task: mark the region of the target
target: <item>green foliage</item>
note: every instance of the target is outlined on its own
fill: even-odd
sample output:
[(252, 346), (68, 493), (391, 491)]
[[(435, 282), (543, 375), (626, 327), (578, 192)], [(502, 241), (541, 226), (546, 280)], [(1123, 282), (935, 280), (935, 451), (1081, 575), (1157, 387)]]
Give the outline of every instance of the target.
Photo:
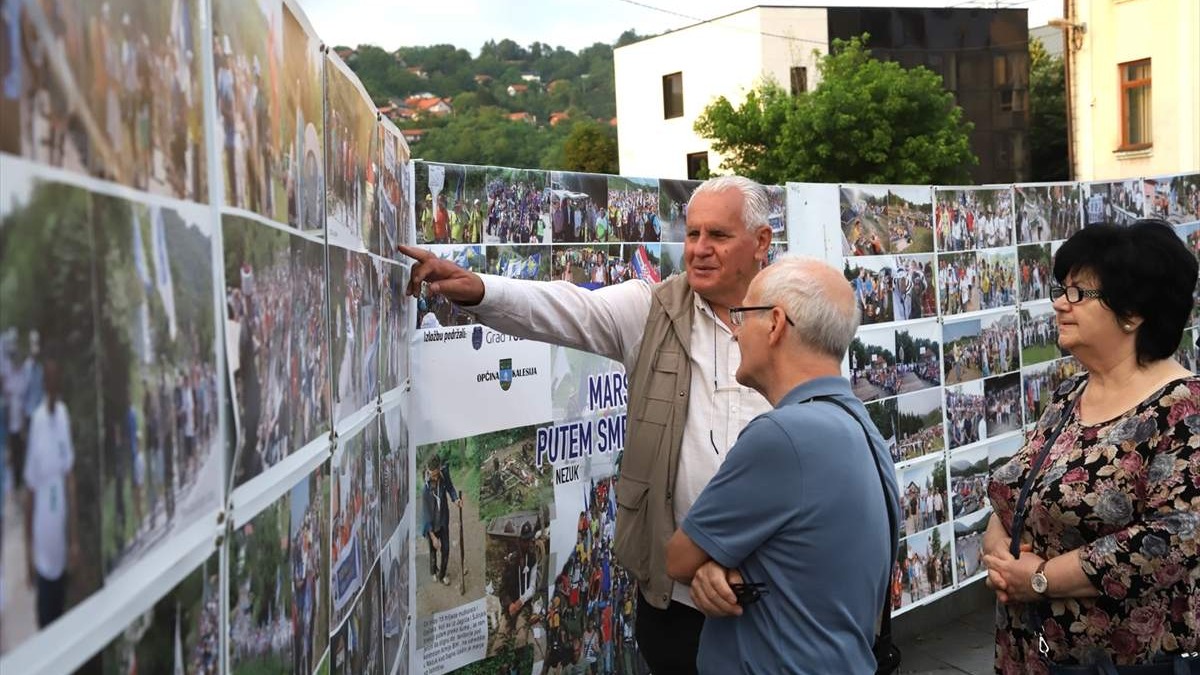
[(542, 150), (552, 133), (547, 129), (540, 129), (526, 123), (510, 120), (502, 110), (488, 106), (477, 111), (453, 116), (444, 127), (431, 130), (414, 150), (414, 155), (433, 161), (482, 165), (506, 166), (516, 168), (539, 168)]
[(694, 125), (697, 133), (713, 141), (713, 147), (727, 158), (719, 170), (745, 175), (771, 185), (790, 181), (916, 184), (968, 182), (970, 167), (978, 161), (970, 149), (969, 136), (973, 126), (963, 119), (963, 113), (943, 87), (940, 75), (922, 67), (906, 69), (896, 63), (876, 60), (865, 47), (869, 34), (859, 38), (834, 40), (832, 52), (819, 59), (820, 82), (814, 90), (794, 97), (774, 82), (764, 81), (748, 94), (745, 102), (736, 108), (723, 96), (708, 107)]
[(618, 150), (615, 129), (586, 119), (574, 124), (564, 141), (562, 170), (614, 174), (618, 174)]
[(1049, 55), (1040, 41), (1031, 39), (1029, 46), (1030, 57), (1029, 122), (1029, 139), (1031, 151), (1031, 181), (1064, 181), (1069, 179), (1067, 136), (1065, 70), (1063, 58)]

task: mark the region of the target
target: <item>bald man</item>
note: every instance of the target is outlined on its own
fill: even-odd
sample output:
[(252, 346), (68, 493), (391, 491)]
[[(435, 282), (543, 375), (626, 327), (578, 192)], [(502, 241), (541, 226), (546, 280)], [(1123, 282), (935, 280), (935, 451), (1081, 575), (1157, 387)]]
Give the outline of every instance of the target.
[(839, 271), (814, 258), (786, 258), (763, 270), (752, 280), (742, 306), (728, 308), (741, 356), (737, 381), (760, 392), (774, 408), (751, 421), (670, 540), (667, 549), (667, 574), (690, 587), (695, 606), (706, 615), (697, 662), (701, 673), (875, 673), (875, 624), (884, 606), (896, 543), (898, 492), (892, 463), (885, 444), (840, 369), (859, 322), (856, 296)]

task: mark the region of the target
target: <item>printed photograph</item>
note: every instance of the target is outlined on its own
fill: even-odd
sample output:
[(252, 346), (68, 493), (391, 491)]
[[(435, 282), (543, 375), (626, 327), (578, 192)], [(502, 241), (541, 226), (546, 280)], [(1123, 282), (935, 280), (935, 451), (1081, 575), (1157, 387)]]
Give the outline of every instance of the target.
[(380, 143), (376, 107), (331, 50), (326, 61), (326, 137), (328, 152), (326, 159), (326, 228), (329, 242), (357, 250), (378, 250), (378, 228), (379, 210), (375, 205)]
[(976, 380), (958, 385), (945, 387), (945, 406), (950, 449), (965, 446), (988, 438), (985, 414), (984, 380)]
[(947, 488), (946, 462), (944, 458), (938, 457), (925, 462), (912, 464), (897, 471), (897, 478), (900, 489), (900, 494), (902, 521), (902, 536), (909, 536), (936, 526), (948, 521), (950, 504), (946, 492)]
[(988, 444), (989, 472), (993, 472), (1001, 466), (1009, 461), (1025, 444), (1025, 435), (1012, 435)]
[(415, 167), (415, 199), (417, 244), (480, 244), (483, 240), (483, 227), (487, 217), (486, 173), (484, 167), (416, 162)]
[(941, 254), (937, 255), (939, 295), (940, 310), (943, 315), (952, 315), (983, 309), (983, 297), (979, 287), (979, 262), (976, 252)]
[(1009, 246), (1013, 245), (1013, 224), (1012, 193), (1009, 188), (964, 189), (935, 190), (935, 221), (939, 251), (958, 251)]
[(378, 387), (381, 394), (400, 388), (410, 376), (411, 368), (409, 342), (412, 332), (412, 309), (414, 302), (407, 294), (410, 268), (382, 260), (375, 260), (379, 274), (380, 301), (382, 316), (380, 321), (382, 327), (379, 345), (380, 382)]
[(417, 613), (425, 617), (484, 598), (485, 593), (486, 561), (485, 557), (486, 527), (480, 512), (481, 468), (484, 457), (497, 446), (490, 434), (419, 446), (416, 454), (420, 475), (420, 494), (417, 498), (418, 531), (421, 539), (416, 544)]
[(331, 593), (332, 605), (330, 625), (336, 628), (349, 615), (355, 598), (365, 585), (365, 580), (379, 550), (380, 515), (375, 453), (378, 449), (379, 431), (374, 425), (368, 425), (360, 434), (339, 440), (334, 452), (331, 469), (332, 538), (331, 555)]
[(510, 245), (508, 246), (487, 246), (486, 251), (486, 273), (511, 278), (545, 281), (551, 279), (551, 245)]
[(856, 185), (840, 187), (840, 208), (843, 239), (843, 255), (850, 256), (877, 255), (894, 252), (920, 253), (933, 251), (934, 238), (933, 233), (931, 191), (927, 188), (912, 186), (878, 186)]
[(374, 404), (379, 395), (380, 305), (379, 271), (376, 266), (386, 264), (364, 253), (329, 246), (328, 251), (331, 313), (332, 356), (334, 387), (334, 419), (338, 423), (369, 404)]
[(944, 358), (945, 384), (954, 384), (1016, 370), (1020, 368), (1017, 340), (1018, 329), (1017, 314), (1012, 311), (989, 314), (976, 318), (944, 323), (943, 329), (946, 351)]
[(951, 455), (949, 464), (952, 513), (956, 519), (979, 511), (987, 505), (986, 493), (989, 473), (988, 448), (985, 444), (976, 447), (956, 452)]
[[(421, 329), (467, 325), (477, 323), (474, 315), (459, 306), (448, 301), (443, 295), (430, 293), (427, 285), (423, 285), (417, 299), (416, 328)], [(443, 259), (451, 260), (462, 268), (483, 274), (486, 270), (486, 260), (482, 246), (440, 246), (429, 249)]]
[(411, 461), (409, 455), (409, 432), (403, 406), (394, 406), (380, 414), (381, 437), (380, 446), (380, 502), (381, 534), (384, 539), (388, 539), (399, 526), (410, 504), (412, 472)]
[(1063, 382), (1082, 371), (1082, 367), (1078, 361), (1073, 358), (1065, 358), (1025, 368), (1022, 372), (1022, 378), (1024, 418), (1027, 424), (1036, 424), (1052, 398), (1053, 394)]
[(885, 442), (889, 455), (894, 459), (898, 456), (897, 433), (897, 406), (895, 397), (883, 400), (877, 400), (864, 405), (872, 422)]
[(912, 320), (935, 316), (937, 312), (934, 266), (934, 255), (899, 255), (895, 257), (895, 267), (893, 275), (893, 312), (895, 321)]
[(567, 281), (591, 290), (619, 283), (634, 277), (633, 266), (623, 256), (623, 246), (619, 244), (603, 244), (579, 246), (554, 246), (551, 271), (551, 279)]
[(603, 243), (620, 240), (611, 225), (608, 204), (608, 184), (606, 175), (563, 172), (550, 172), (547, 190), (549, 194), (552, 240), (554, 244), (567, 243)]
[(901, 607), (920, 602), (932, 595), (952, 585), (953, 581), (950, 556), (952, 530), (949, 524), (907, 538), (900, 543), (897, 568), (901, 579), (901, 591), (897, 606)]
[(1200, 256), (1200, 221), (1197, 222), (1174, 226), (1175, 231), (1189, 249)]
[(609, 176), (607, 180), (607, 200), (608, 226), (611, 232), (608, 239), (597, 239), (597, 241), (649, 242), (660, 242), (659, 199), (659, 180), (654, 178), (632, 178), (621, 176)]
[(1050, 299), (1049, 288), (1054, 281), (1053, 274), (1053, 260), (1051, 244), (1033, 244), (1018, 247), (1017, 251), (1019, 274), (1020, 278), (1019, 285), (1021, 302), (1027, 302)]
[(895, 330), (896, 360), (898, 380), (898, 393), (908, 393), (940, 386), (939, 344), (940, 336), (937, 322), (932, 321), (906, 325)]
[(1059, 329), (1055, 311), (1052, 304), (1044, 302), (1024, 305), (1019, 312), (1021, 331), (1021, 359), (1024, 367), (1070, 355), (1057, 345)]
[(333, 675), (383, 675), (383, 647), (381, 643), (380, 578), (378, 566), (371, 569), (370, 575), (349, 616), (337, 629), (330, 639), (331, 671)]
[(963, 583), (976, 575), (985, 573), (986, 569), (982, 567), (982, 539), (992, 512), (991, 508), (985, 508), (954, 522), (956, 560), (959, 583)]
[(893, 270), (895, 262), (892, 256), (844, 258), (843, 274), (852, 287), (861, 315), (861, 324), (865, 325), (889, 322), (894, 320), (893, 304), (894, 298)]
[(382, 235), (380, 254), (391, 259), (400, 255), (395, 252), (398, 245), (409, 245), (413, 243), (414, 231), (412, 219), (410, 150), (402, 135), (385, 120), (381, 127), (382, 158), (379, 185), (379, 197), (380, 223)]
[(984, 380), (984, 387), (987, 410), (987, 425), (989, 438), (1020, 429), (1022, 425), (1022, 411), (1020, 402), (1021, 392), (1020, 372), (1013, 372)]
[(896, 399), (897, 411), (897, 441), (893, 455), (893, 462), (913, 460), (942, 452), (945, 447), (941, 389), (929, 389), (914, 394), (902, 396)]
[(1081, 226), (1082, 214), (1078, 183), (1062, 183), (1014, 186), (1014, 207), (1018, 244), (1042, 243), (1069, 238)]
[[(684, 242), (686, 229), (687, 207), (693, 192), (703, 182), (698, 180), (660, 179), (659, 184), (660, 203), (659, 208), (659, 217), (662, 224), (661, 242)], [(771, 220), (774, 235), (777, 224), (781, 238), (784, 230), (782, 207), (780, 207), (780, 216), (777, 223), (774, 216)], [(776, 206), (775, 200), (771, 206)]]
[(1184, 174), (1180, 175), (1145, 179), (1144, 187), (1148, 202), (1147, 217), (1165, 220), (1173, 224), (1180, 224), (1200, 221), (1200, 174)]
[(1180, 344), (1175, 354), (1176, 360), (1187, 369), (1196, 373), (1200, 367), (1200, 359), (1198, 359), (1197, 338), (1197, 330), (1193, 328), (1184, 331)]
[(1145, 202), (1141, 181), (1136, 179), (1120, 181), (1083, 183), (1081, 189), (1081, 198), (1085, 199), (1083, 213), (1085, 226), (1104, 223), (1118, 225), (1128, 225), (1143, 217)]
[[(551, 231), (550, 203), (546, 193), (547, 173), (543, 171), (521, 169), (487, 168), (485, 186), (487, 213), (486, 227), (483, 233), (483, 244), (549, 244)], [(473, 231), (478, 227), (470, 222), (472, 213), (457, 209), (454, 217), (467, 220), (466, 229)], [(467, 241), (479, 241), (468, 237)]]
[(290, 490), (289, 559), (295, 612), (289, 616), (293, 637), (293, 661), (291, 673), (312, 673), (316, 663), (328, 647), (329, 625), (329, 598), (330, 574), (329, 541), (330, 485), (328, 464), (323, 464)]
[(320, 50), (321, 42), (301, 12), (296, 14), (285, 1), (282, 8), (282, 81), (280, 85), (283, 109), (280, 118), (280, 164), (287, 208), (287, 224), (305, 231), (323, 231), (325, 227), (323, 197), (325, 191), (323, 69), (323, 58)]
[[(384, 668), (384, 674), (393, 674), (398, 668), (407, 671), (407, 650), (408, 636), (407, 631), (411, 616), (411, 609), (409, 605), (410, 592), (410, 548), (409, 527), (395, 530), (389, 542), (384, 546), (380, 562), (382, 571), (382, 616), (381, 620)], [(401, 652), (402, 642), (406, 650)], [(402, 658), (406, 661), (402, 664), (398, 662)]]
[(981, 309), (993, 309), (1015, 305), (1017, 298), (1017, 286), (1016, 281), (1017, 259), (1015, 247), (982, 251), (978, 252), (978, 284), (982, 302)]
[(287, 494), (246, 523), (239, 525), (230, 541), (230, 570), (228, 631), (230, 672), (236, 675), (256, 675), (260, 673), (291, 673), (294, 665), (294, 641), (296, 636), (291, 618), (296, 609), (294, 605), (294, 585), (290, 583), (292, 564), (289, 553), (290, 539), (291, 495)]
[(678, 274), (685, 274), (686, 272), (683, 255), (684, 253), (684, 244), (662, 243), (660, 249), (661, 253), (660, 272), (661, 279), (665, 280)]
[(767, 191), (769, 212), (768, 221), (772, 230), (772, 241), (787, 242), (786, 204), (787, 192), (786, 186), (768, 186), (763, 187)]
[(848, 376), (851, 381), (853, 393), (860, 399), (865, 402), (897, 395), (900, 391), (900, 372), (896, 365), (895, 349), (896, 345), (894, 330), (888, 328), (860, 329), (849, 347), (847, 359), (849, 371)]

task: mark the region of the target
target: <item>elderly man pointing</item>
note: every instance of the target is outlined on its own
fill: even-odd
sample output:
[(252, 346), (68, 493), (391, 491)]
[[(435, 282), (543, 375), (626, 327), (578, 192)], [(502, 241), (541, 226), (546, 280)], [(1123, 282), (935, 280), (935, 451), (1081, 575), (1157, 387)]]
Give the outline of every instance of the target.
[(628, 427), (617, 492), (618, 514), (614, 548), (620, 562), (637, 581), (640, 589), (636, 633), (641, 653), (655, 673), (693, 673), (704, 616), (696, 609), (687, 585), (673, 582), (666, 569), (666, 543), (722, 462), (734, 439), (751, 418), (771, 408), (766, 399), (733, 378), (741, 362), (730, 319), (730, 308), (740, 304), (751, 282), (765, 264), (771, 237), (767, 192), (758, 184), (742, 177), (718, 177), (701, 184), (691, 196), (687, 211), (684, 256), (687, 274), (652, 285), (638, 279), (588, 292), (567, 282), (535, 282), (474, 274), (419, 248), (399, 247), (400, 252), (416, 259), (408, 292), (415, 295), (423, 284), (457, 304), (469, 306), (484, 324), (510, 334), (592, 352), (624, 363), (629, 380)]

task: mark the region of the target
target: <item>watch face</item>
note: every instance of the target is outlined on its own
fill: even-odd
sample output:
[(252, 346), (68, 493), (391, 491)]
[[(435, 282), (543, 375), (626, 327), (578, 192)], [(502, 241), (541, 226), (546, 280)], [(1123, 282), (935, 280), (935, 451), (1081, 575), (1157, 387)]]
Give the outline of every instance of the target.
[(1034, 591), (1040, 594), (1046, 592), (1048, 584), (1046, 577), (1042, 572), (1036, 572), (1031, 579), (1031, 586)]

